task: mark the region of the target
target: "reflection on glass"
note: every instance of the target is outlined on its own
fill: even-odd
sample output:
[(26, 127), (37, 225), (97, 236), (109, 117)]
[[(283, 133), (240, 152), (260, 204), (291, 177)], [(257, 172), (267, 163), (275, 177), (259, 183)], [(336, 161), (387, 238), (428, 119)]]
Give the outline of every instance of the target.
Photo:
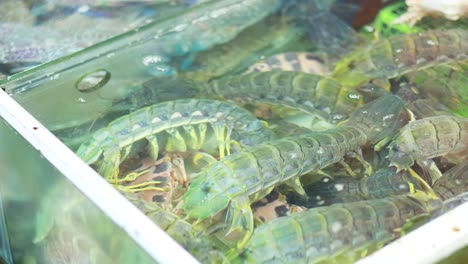
[(7, 230), (10, 236), (11, 248), (15, 263), (155, 263), (152, 259), (131, 239), (88, 199), (80, 192), (28, 143), (1, 120), (0, 125), (0, 191), (2, 196), (6, 219)]

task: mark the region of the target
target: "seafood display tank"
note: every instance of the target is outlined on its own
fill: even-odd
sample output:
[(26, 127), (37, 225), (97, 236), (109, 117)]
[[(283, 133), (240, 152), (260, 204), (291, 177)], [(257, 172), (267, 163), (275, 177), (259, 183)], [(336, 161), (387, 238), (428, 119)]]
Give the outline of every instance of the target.
[[(16, 36), (0, 44), (0, 263), (327, 263), (399, 263), (453, 263), (465, 259), (468, 245), (468, 164), (468, 22), (461, 5), (456, 18), (415, 13), (416, 7), (407, 8), (404, 1), (350, 1), (292, 0), (154, 1), (91, 1), (63, 4), (48, 0), (37, 4), (25, 0), (24, 9), (35, 13), (35, 18), (22, 14), (37, 25), (30, 44)], [(50, 23), (48, 16), (81, 21), (76, 14), (85, 15), (87, 23), (98, 25), (95, 32), (72, 34), (56, 23)], [(26, 32), (32, 28), (20, 25), (12, 18), (0, 23), (0, 32)], [(107, 25), (117, 21), (123, 25), (120, 31)], [(61, 47), (53, 38), (66, 40)]]

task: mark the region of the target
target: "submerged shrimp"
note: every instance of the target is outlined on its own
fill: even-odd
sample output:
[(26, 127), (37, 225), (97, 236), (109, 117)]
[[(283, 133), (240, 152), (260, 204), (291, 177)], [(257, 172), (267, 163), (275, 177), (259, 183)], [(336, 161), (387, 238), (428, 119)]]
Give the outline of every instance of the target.
[(404, 127), (390, 144), (388, 157), (392, 165), (396, 166), (399, 170), (411, 167), (415, 161), (419, 161), (429, 159), (440, 156), (444, 156), (448, 159), (455, 163), (461, 163), (465, 161), (468, 155), (468, 118), (464, 118), (447, 115), (441, 116), (430, 117), (413, 121)]
[(202, 220), (212, 216), (229, 206), (226, 221), (231, 224), (231, 230), (243, 230), (247, 233), (241, 244), (249, 237), (253, 229), (253, 217), (249, 204), (265, 196), (278, 184), (287, 182), (301, 189), (297, 176), (321, 169), (331, 164), (340, 162), (347, 153), (357, 150), (364, 146), (370, 146), (393, 134), (404, 123), (408, 117), (402, 102), (398, 97), (391, 95), (386, 95), (364, 106), (352, 114), (348, 121), (333, 129), (267, 142), (244, 150), (224, 158), (208, 167), (193, 181), (188, 190), (183, 196), (183, 208), (189, 217)]
[(326, 207), (318, 207), (277, 219), (258, 227), (250, 240), (237, 258), (232, 254), (235, 263), (351, 263), (376, 250), (399, 236), (397, 229), (405, 225), (408, 220), (415, 216), (428, 213), (435, 209), (443, 206), (441, 200), (433, 200), (421, 194), (413, 196), (395, 196), (379, 199), (349, 203), (337, 204)]
[(420, 183), (412, 176), (406, 172), (397, 173), (388, 169), (382, 169), (367, 177), (360, 179), (354, 177), (346, 176), (332, 177), (334, 178), (325, 177), (320, 181), (304, 188), (309, 196), (308, 207), (312, 207), (325, 206), (337, 203), (342, 203), (388, 197), (392, 195), (398, 195), (414, 193), (417, 190), (424, 190)]
[[(220, 156), (230, 152), (231, 137), (243, 145), (255, 144), (264, 140), (271, 139), (272, 132), (246, 110), (230, 103), (212, 100), (196, 99), (187, 99), (160, 103), (136, 111), (113, 121), (106, 127), (101, 129), (94, 133), (90, 140), (82, 144), (76, 154), (88, 164), (94, 164), (103, 155), (102, 161), (98, 166), (98, 172), (106, 178), (116, 179), (118, 175), (120, 162), (129, 154), (133, 144), (138, 140), (145, 139), (149, 142), (150, 155), (153, 159), (157, 158), (160, 149), (161, 137), (158, 138), (157, 133), (167, 132), (170, 136), (166, 143), (166, 147), (170, 146), (174, 151), (184, 151), (188, 149), (200, 149), (204, 142), (207, 131), (207, 124), (211, 126), (218, 144)], [(183, 128), (183, 133), (178, 132), (177, 128)]]
[(371, 45), (354, 51), (337, 63), (332, 76), (343, 84), (353, 87), (361, 85), (371, 80), (376, 82), (380, 81), (384, 88), (388, 88), (387, 79), (393, 78), (404, 74), (410, 72), (423, 69), (434, 66), (451, 62), (464, 60), (468, 58), (468, 30), (458, 29), (450, 29), (452, 30), (440, 31), (434, 30), (421, 33), (417, 33), (393, 36), (387, 39), (383, 39)]
[(396, 166), (397, 170), (408, 169), (416, 162), (429, 173), (433, 184), (441, 175), (440, 171), (428, 160), (437, 157), (442, 156), (447, 160), (453, 163), (460, 164), (466, 161), (468, 154), (468, 118), (457, 117), (449, 115), (424, 118), (413, 121), (404, 127), (388, 146), (389, 150), (388, 158), (391, 162), (391, 165)]
[(177, 98), (194, 97), (217, 98), (228, 99), (243, 104), (264, 104), (276, 106), (283, 106), (290, 109), (315, 115), (334, 122), (342, 121), (353, 111), (364, 103), (364, 95), (356, 89), (347, 87), (332, 79), (317, 75), (298, 72), (274, 71), (270, 72), (253, 72), (243, 75), (231, 76), (206, 83), (187, 80), (175, 83), (162, 84), (159, 78), (146, 83), (144, 88), (137, 92), (130, 98), (130, 102), (121, 102), (136, 105), (146, 104), (150, 100), (164, 100)]

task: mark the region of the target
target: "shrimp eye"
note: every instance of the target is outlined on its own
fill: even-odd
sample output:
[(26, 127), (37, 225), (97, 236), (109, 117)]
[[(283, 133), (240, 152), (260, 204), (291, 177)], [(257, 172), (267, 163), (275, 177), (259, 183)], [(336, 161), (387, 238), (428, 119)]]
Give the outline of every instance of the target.
[(201, 188), (201, 190), (205, 193), (209, 193), (211, 189), (211, 186), (208, 184), (204, 184)]
[(397, 145), (393, 145), (391, 149), (392, 149), (392, 151), (396, 152), (400, 152), (400, 147)]

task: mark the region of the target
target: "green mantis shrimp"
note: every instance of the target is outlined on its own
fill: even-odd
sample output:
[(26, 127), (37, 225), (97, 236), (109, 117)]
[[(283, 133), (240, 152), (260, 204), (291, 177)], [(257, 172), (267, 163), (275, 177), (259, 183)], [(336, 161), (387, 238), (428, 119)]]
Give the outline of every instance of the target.
[[(391, 165), (396, 166), (397, 170), (408, 169), (413, 165), (415, 161), (423, 168), (428, 167), (424, 164), (426, 160), (441, 156), (454, 163), (459, 164), (465, 161), (468, 154), (468, 118), (457, 117), (449, 115), (437, 116), (420, 119), (409, 123), (403, 128), (388, 146), (389, 152), (388, 158), (391, 162)], [(435, 168), (428, 168), (432, 178), (434, 183), (441, 173)]]
[(399, 236), (397, 230), (405, 225), (407, 221), (418, 215), (431, 213), (433, 211), (447, 211), (451, 206), (445, 207), (441, 200), (427, 197), (423, 192), (411, 195), (397, 196), (358, 202), (337, 204), (326, 207), (320, 207), (311, 209), (274, 220), (257, 228), (247, 245), (237, 257), (235, 253), (232, 254), (233, 263), (351, 263), (363, 257)]
[(318, 116), (335, 123), (343, 120), (353, 111), (364, 103), (364, 95), (357, 89), (351, 89), (332, 79), (316, 75), (297, 72), (273, 71), (271, 72), (255, 72), (238, 76), (232, 76), (212, 81), (208, 83), (196, 82), (188, 80), (167, 85), (169, 87), (162, 87), (158, 78), (146, 84), (144, 89), (140, 89), (131, 99), (130, 105), (140, 105), (145, 104), (150, 100), (158, 100), (162, 94), (167, 95), (169, 99), (187, 96), (200, 97), (209, 97), (229, 99), (241, 104), (250, 103), (280, 106)]
[[(92, 135), (91, 139), (81, 145), (76, 154), (88, 164), (93, 164), (103, 155), (102, 161), (98, 168), (99, 173), (107, 179), (116, 179), (118, 175), (120, 162), (126, 158), (129, 154), (133, 143), (144, 138), (149, 142), (150, 156), (156, 159), (160, 149), (161, 137), (156, 134), (167, 132), (174, 140), (167, 139), (166, 148), (170, 145), (173, 151), (185, 151), (189, 149), (200, 149), (204, 142), (209, 123), (217, 140), (220, 156), (224, 156), (224, 152), (230, 153), (231, 136), (242, 145), (254, 144), (271, 138), (272, 134), (264, 125), (247, 111), (235, 105), (226, 102), (198, 99), (185, 99), (161, 103), (143, 108), (114, 120), (106, 127), (99, 130)], [(180, 132), (175, 128), (182, 128), (185, 136)]]
[(424, 190), (420, 183), (408, 172), (401, 172), (397, 173), (389, 169), (380, 169), (370, 176), (359, 179), (350, 176), (326, 177), (322, 178), (321, 181), (305, 187), (304, 188), (309, 197), (307, 207), (327, 206), (332, 204), (365, 200), (384, 198), (393, 195), (398, 195), (414, 193), (418, 190)]
[(193, 181), (188, 190), (182, 197), (184, 203), (182, 207), (188, 216), (200, 220), (208, 218), (228, 207), (226, 220), (231, 226), (230, 230), (246, 230), (246, 236), (238, 245), (243, 245), (253, 231), (253, 219), (250, 204), (268, 194), (276, 185), (286, 182), (294, 182), (298, 184), (298, 176), (317, 170), (341, 161), (346, 154), (366, 146), (370, 146), (392, 135), (401, 126), (407, 121), (408, 114), (404, 109), (403, 103), (398, 97), (391, 95), (385, 95), (355, 111), (348, 120), (336, 128), (268, 142), (251, 147), (222, 159), (203, 170), (197, 178)]
[(363, 96), (358, 90), (345, 87), (334, 80), (317, 75), (295, 72), (276, 71), (274, 72), (259, 72), (212, 81), (206, 85), (202, 91), (210, 93), (239, 102), (260, 102), (272, 105), (278, 105), (287, 107), (315, 115), (319, 114), (328, 120), (336, 122), (344, 120), (350, 113), (363, 104), (364, 100)]
[(387, 39), (383, 39), (369, 46), (353, 51), (337, 63), (332, 76), (345, 85), (353, 87), (364, 84), (371, 80), (381, 84), (384, 88), (388, 88), (388, 84), (387, 79), (393, 78), (414, 71), (424, 69), (430, 67), (455, 61), (460, 61), (468, 59), (468, 30), (458, 29), (453, 29), (445, 31), (427, 31), (427, 32), (393, 36)]

